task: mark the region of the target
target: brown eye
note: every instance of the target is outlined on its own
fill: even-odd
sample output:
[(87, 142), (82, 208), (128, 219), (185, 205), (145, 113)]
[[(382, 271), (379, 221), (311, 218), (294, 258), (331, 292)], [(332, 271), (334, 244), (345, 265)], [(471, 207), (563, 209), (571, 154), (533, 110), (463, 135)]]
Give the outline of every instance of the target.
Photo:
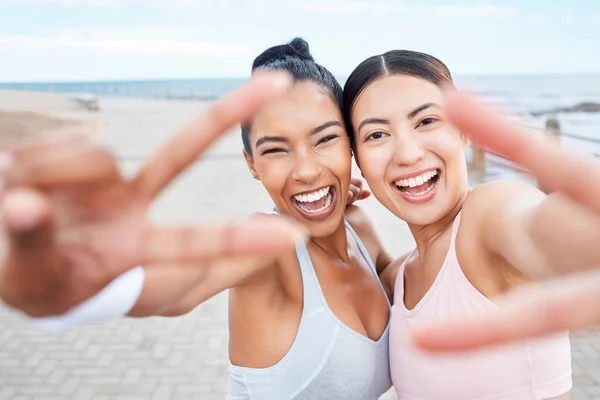
[(274, 148), (270, 149), (267, 149), (262, 152), (261, 151), (261, 155), (272, 154), (282, 152), (284, 152), (284, 149), (278, 148)]
[(338, 135), (332, 134), (321, 139), (317, 144), (318, 145), (320, 144), (329, 142), (339, 137)]
[(383, 139), (381, 138), (385, 137), (390, 135), (380, 131), (375, 131), (377, 132), (373, 132), (370, 134), (365, 138), (365, 142), (367, 141)]
[(426, 118), (419, 122), (420, 123), (416, 126), (424, 126), (432, 124), (440, 120), (436, 119), (438, 118), (429, 117), (431, 118)]

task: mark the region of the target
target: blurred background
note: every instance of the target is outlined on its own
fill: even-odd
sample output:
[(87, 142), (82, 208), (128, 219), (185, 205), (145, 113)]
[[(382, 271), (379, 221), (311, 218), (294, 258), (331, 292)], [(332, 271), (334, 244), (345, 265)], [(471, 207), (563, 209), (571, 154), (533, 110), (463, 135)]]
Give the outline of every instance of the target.
[[(430, 53), (448, 64), (458, 87), (473, 90), (531, 128), (532, 134), (557, 133), (562, 145), (576, 148), (589, 157), (600, 155), (600, 3), (593, 1), (560, 1), (382, 0), (219, 0), (0, 0), (0, 147), (75, 127), (87, 130), (117, 153), (124, 169), (133, 172), (156, 147), (181, 125), (203, 111), (209, 103), (237, 87), (248, 77), (253, 59), (266, 48), (301, 36), (309, 42), (314, 58), (334, 73), (342, 83), (358, 63), (369, 56), (393, 49), (409, 49)], [(0, 305), (0, 399), (224, 399), (227, 385), (227, 298), (224, 292), (185, 317), (117, 321), (102, 327), (86, 327), (57, 336), (35, 331), (16, 314)], [(234, 129), (182, 176), (162, 195), (152, 212), (160, 222), (221, 220), (273, 208), (267, 193), (248, 173), (243, 159), (239, 129)], [(574, 399), (600, 399), (600, 330), (573, 334)], [(406, 226), (371, 198), (363, 202), (388, 250), (397, 256), (411, 249), (414, 244)], [(536, 182), (527, 172), (507, 161), (474, 146), (468, 153), (472, 186), (493, 178), (512, 177)]]

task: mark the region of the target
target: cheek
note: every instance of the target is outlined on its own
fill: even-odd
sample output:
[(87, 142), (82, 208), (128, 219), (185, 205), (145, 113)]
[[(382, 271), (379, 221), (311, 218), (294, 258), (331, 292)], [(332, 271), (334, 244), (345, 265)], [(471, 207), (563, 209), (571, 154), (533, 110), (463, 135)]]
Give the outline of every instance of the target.
[(352, 168), (352, 162), (351, 149), (349, 144), (341, 144), (332, 146), (324, 151), (320, 152), (320, 159), (321, 163), (342, 181), (349, 180)]
[(426, 142), (426, 145), (429, 150), (433, 152), (445, 161), (445, 162), (450, 163), (461, 160), (464, 160), (464, 143), (460, 134), (456, 131), (448, 129), (439, 132), (435, 135), (431, 135)]
[(275, 198), (281, 195), (290, 174), (289, 165), (289, 161), (284, 158), (276, 159), (266, 160), (256, 165), (256, 169), (262, 184), (272, 197)]
[(357, 159), (363, 176), (371, 189), (376, 190), (379, 185), (386, 185), (386, 171), (388, 168), (392, 159), (393, 155), (391, 150), (392, 146), (381, 145), (372, 147), (363, 145), (357, 148)]

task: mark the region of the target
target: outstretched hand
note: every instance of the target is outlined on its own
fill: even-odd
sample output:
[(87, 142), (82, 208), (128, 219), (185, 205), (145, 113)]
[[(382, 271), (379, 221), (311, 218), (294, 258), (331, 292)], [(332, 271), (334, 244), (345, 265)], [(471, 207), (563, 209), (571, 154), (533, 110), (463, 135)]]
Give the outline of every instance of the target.
[[(572, 275), (565, 277), (556, 277), (553, 281), (536, 283), (506, 296), (498, 301), (500, 312), (476, 317), (463, 318), (419, 328), (413, 335), (413, 342), (421, 348), (432, 351), (451, 351), (471, 349), (539, 336), (560, 331), (589, 328), (600, 324), (600, 270), (576, 271), (574, 266), (564, 266), (571, 269)], [(561, 193), (600, 217), (600, 165), (595, 159), (560, 147), (554, 142), (532, 134), (478, 102), (465, 93), (455, 92), (448, 96), (446, 106), (448, 118), (461, 131), (483, 146), (524, 167), (546, 188)]]
[(0, 298), (10, 306), (34, 317), (60, 314), (95, 294), (118, 275), (138, 265), (148, 265), (164, 261), (186, 263), (193, 261), (280, 251), (289, 248), (302, 236), (296, 227), (282, 218), (260, 216), (219, 224), (200, 224), (193, 226), (158, 226), (149, 219), (148, 212), (151, 203), (172, 180), (199, 157), (219, 137), (239, 122), (247, 120), (264, 104), (283, 92), (289, 85), (289, 77), (276, 73), (257, 73), (251, 80), (233, 93), (216, 102), (203, 116), (195, 120), (171, 137), (150, 159), (133, 179), (125, 179), (119, 170), (115, 156), (107, 150), (81, 141), (65, 139), (31, 145), (0, 153), (0, 199), (2, 223), (0, 235)]

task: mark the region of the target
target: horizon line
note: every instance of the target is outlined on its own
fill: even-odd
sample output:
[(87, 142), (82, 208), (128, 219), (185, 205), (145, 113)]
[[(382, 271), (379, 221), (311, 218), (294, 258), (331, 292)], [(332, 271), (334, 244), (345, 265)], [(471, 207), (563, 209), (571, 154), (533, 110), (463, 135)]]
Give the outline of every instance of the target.
[[(0, 85), (11, 85), (30, 84), (34, 85), (45, 84), (91, 84), (114, 83), (156, 83), (179, 82), (202, 81), (234, 81), (247, 80), (249, 76), (230, 77), (186, 77), (160, 78), (156, 77), (138, 78), (119, 78), (111, 79), (107, 78), (89, 79), (64, 80), (60, 79), (56, 80), (29, 80), (7, 81), (0, 81)], [(588, 72), (526, 72), (504, 73), (457, 73), (453, 74), (453, 78), (466, 77), (472, 78), (483, 77), (551, 77), (574, 76), (586, 76), (595, 75), (600, 76), (600, 71), (590, 71)], [(339, 81), (347, 79), (350, 74), (333, 74)]]

